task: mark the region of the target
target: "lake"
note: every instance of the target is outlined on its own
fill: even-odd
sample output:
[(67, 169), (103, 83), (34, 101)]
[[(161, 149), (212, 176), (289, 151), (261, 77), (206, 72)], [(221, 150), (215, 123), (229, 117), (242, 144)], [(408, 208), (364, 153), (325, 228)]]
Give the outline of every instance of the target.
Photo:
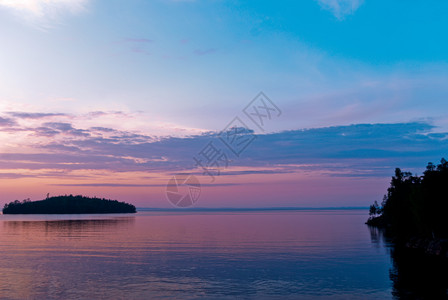
[(390, 276), (393, 266), (389, 248), (377, 232), (370, 230), (364, 223), (368, 216), (366, 210), (295, 210), (273, 211), (223, 211), (192, 212), (182, 211), (160, 212), (143, 211), (136, 214), (112, 215), (0, 215), (0, 298), (15, 299), (171, 299), (362, 299), (393, 299), (393, 286)]

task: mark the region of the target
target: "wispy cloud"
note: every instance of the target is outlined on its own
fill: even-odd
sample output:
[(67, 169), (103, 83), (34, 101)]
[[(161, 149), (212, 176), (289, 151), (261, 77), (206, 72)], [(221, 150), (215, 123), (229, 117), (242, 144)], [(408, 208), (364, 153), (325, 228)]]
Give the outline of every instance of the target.
[(54, 21), (58, 21), (61, 16), (65, 14), (76, 14), (86, 10), (86, 6), (89, 0), (0, 0), (0, 6), (10, 9), (13, 12), (24, 19), (42, 28), (46, 28), (51, 27), (51, 25)]
[(364, 0), (317, 0), (321, 7), (332, 12), (332, 13), (338, 20), (342, 20), (347, 16), (352, 14), (363, 4)]
[[(92, 183), (94, 184), (86, 183), (80, 183), (78, 184), (51, 184), (52, 186), (73, 187), (126, 187), (165, 187), (168, 185), (166, 184), (137, 184), (115, 183)], [(209, 184), (206, 186), (233, 186), (240, 185), (237, 183), (217, 183), (213, 184)], [(4, 178), (10, 178), (8, 177), (4, 176), (6, 177)], [(1, 175), (0, 173), (0, 177), (1, 179)]]
[(125, 38), (120, 42), (126, 44), (126, 47), (130, 47), (129, 48), (132, 52), (141, 54), (150, 55), (151, 53), (148, 48), (148, 45), (154, 43), (154, 40), (146, 38)]
[(159, 185), (139, 184), (133, 184), (115, 183), (82, 183), (78, 184), (52, 184), (52, 186), (61, 186), (80, 187), (147, 187), (162, 186), (164, 185)]
[[(422, 162), (438, 159), (442, 149), (446, 149), (448, 145), (447, 133), (431, 133), (434, 127), (426, 123), (400, 123), (396, 124), (364, 124), (286, 131), (259, 135), (255, 142), (236, 160), (232, 160), (231, 167), (221, 173), (226, 177), (237, 176), (265, 176), (298, 172), (321, 172), (329, 176), (356, 177), (388, 176), (391, 168), (398, 165), (411, 168), (421, 166)], [(93, 127), (79, 128), (70, 122), (44, 122), (45, 118), (35, 127), (21, 127), (20, 119), (4, 119), (4, 123), (25, 134), (22, 141), (15, 148), (0, 154), (0, 159), (3, 170), (37, 170), (103, 170), (109, 172), (148, 172), (171, 173), (186, 170), (202, 172), (194, 169), (193, 157), (210, 141), (219, 141), (217, 132), (210, 132), (192, 136), (155, 138), (146, 134), (121, 130), (109, 127)], [(10, 127), (4, 127), (0, 133), (12, 135), (16, 133), (9, 131)], [(227, 155), (232, 159), (231, 153)]]
[(6, 118), (0, 117), (0, 127), (8, 127), (12, 126), (16, 124), (14, 120), (10, 118)]
[(206, 49), (204, 50), (198, 49), (194, 51), (195, 54), (199, 56), (207, 55), (216, 53), (217, 51), (217, 49), (213, 48), (209, 48), (211, 49)]
[(140, 43), (153, 43), (154, 41), (150, 39), (144, 38), (125, 38), (124, 40), (125, 42)]
[(24, 119), (40, 119), (49, 117), (62, 116), (67, 116), (67, 114), (63, 113), (39, 113), (21, 112), (8, 112), (7, 114), (13, 117), (16, 117)]
[(87, 130), (79, 129), (74, 128), (71, 123), (57, 122), (48, 122), (43, 124), (43, 125), (51, 130), (55, 130), (59, 132), (60, 133), (69, 134), (75, 136), (82, 136), (86, 137), (90, 135), (88, 131)]

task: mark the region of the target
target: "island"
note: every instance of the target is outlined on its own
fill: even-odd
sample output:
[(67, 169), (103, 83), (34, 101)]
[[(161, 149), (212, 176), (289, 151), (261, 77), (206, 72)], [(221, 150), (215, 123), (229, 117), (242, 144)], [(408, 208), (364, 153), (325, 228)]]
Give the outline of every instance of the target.
[(3, 214), (95, 214), (118, 213), (136, 213), (136, 209), (134, 205), (123, 202), (101, 198), (93, 197), (93, 198), (80, 195), (64, 195), (60, 196), (48, 197), (44, 200), (36, 201), (31, 201), (28, 199), (22, 201), (16, 200), (5, 205), (3, 209)]
[(370, 207), (370, 217), (365, 224), (383, 229), (386, 235), (392, 239), (396, 245), (431, 255), (448, 258), (448, 162), (442, 158), (440, 164), (428, 163), (427, 167), (422, 176), (413, 175), (409, 172), (404, 172), (397, 168), (381, 204), (376, 201)]

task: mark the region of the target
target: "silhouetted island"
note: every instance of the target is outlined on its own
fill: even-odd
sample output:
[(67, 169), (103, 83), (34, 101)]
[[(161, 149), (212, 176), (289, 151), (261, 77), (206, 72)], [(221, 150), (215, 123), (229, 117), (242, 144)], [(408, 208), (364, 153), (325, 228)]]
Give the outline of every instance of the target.
[(384, 229), (386, 235), (392, 238), (397, 244), (429, 254), (448, 258), (448, 163), (443, 157), (439, 165), (428, 163), (423, 176), (414, 176), (409, 172), (402, 172), (398, 167), (380, 206), (377, 202), (370, 206), (370, 216), (366, 224)]
[(136, 209), (134, 205), (119, 201), (106, 199), (85, 197), (80, 195), (75, 196), (71, 195), (65, 195), (63, 196), (48, 197), (46, 200), (34, 201), (26, 200), (20, 201), (16, 200), (5, 205), (3, 209), (3, 214), (68, 214), (113, 213), (136, 213)]

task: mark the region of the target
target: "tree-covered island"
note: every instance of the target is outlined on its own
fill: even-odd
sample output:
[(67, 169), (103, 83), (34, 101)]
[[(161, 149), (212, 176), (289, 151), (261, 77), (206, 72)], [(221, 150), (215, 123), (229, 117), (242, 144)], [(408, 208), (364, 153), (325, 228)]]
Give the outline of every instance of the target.
[(20, 201), (16, 200), (5, 205), (3, 209), (3, 214), (85, 214), (96, 213), (100, 214), (109, 213), (136, 213), (136, 209), (134, 205), (119, 201), (93, 197), (93, 198), (77, 195), (66, 195), (62, 196), (47, 197), (45, 200), (35, 201), (26, 200)]
[(448, 163), (443, 157), (439, 165), (435, 165), (429, 162), (422, 176), (414, 176), (408, 172), (403, 172), (397, 168), (381, 204), (375, 203), (370, 206), (370, 216), (366, 224), (384, 229), (387, 235), (408, 248), (412, 248), (422, 250), (428, 254), (432, 254), (448, 258)]

